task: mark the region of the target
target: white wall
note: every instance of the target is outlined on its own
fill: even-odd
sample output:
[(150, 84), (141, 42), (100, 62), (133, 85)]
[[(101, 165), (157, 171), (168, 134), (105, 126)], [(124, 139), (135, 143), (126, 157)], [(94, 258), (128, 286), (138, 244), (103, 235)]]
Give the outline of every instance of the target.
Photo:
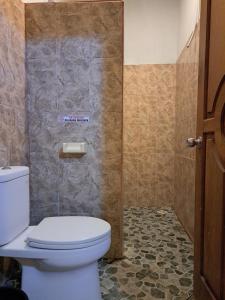
[(178, 41), (178, 57), (181, 52), (185, 46), (195, 28), (196, 23), (199, 19), (200, 9), (200, 1), (198, 0), (180, 0), (179, 16), (179, 20)]
[(160, 64), (175, 63), (177, 59), (177, 43), (178, 35), (179, 13), (179, 2), (182, 0), (125, 0), (125, 64)]
[(199, 17), (199, 0), (124, 0), (125, 4), (125, 64), (160, 64), (175, 63), (181, 52), (187, 43), (192, 32)]

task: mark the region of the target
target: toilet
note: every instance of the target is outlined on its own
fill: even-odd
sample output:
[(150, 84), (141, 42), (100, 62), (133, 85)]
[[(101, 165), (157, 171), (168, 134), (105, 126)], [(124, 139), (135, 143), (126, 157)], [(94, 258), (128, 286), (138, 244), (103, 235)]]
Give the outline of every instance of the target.
[(109, 224), (103, 220), (91, 217), (81, 216), (50, 217), (42, 220), (38, 226), (29, 226), (29, 168), (25, 167), (14, 167), (0, 168), (0, 256), (15, 258), (22, 266), (22, 288), (28, 296), (30, 300), (100, 300), (101, 296), (97, 261), (106, 254), (110, 247), (111, 241), (111, 228)]

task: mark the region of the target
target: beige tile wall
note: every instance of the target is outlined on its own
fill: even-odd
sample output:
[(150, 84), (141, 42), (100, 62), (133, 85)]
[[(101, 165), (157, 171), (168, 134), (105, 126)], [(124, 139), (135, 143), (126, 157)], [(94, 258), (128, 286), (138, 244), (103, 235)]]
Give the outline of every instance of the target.
[(0, 0), (0, 167), (7, 164), (16, 165), (25, 164), (27, 161), (26, 119), (25, 84), (25, 40), (24, 5), (18, 0), (12, 1), (4, 0)]
[(139, 206), (143, 207), (156, 206), (171, 206), (174, 202), (174, 159), (175, 149), (174, 145), (175, 139), (175, 104), (176, 82), (176, 65), (139, 65), (137, 66), (125, 66), (124, 75), (124, 198), (125, 206)]
[(189, 47), (184, 49), (179, 58), (177, 64), (177, 85), (176, 108), (176, 127), (175, 134), (176, 138), (175, 142), (176, 146), (175, 151), (175, 209), (178, 216), (189, 235), (193, 240), (194, 234), (194, 219), (195, 183), (195, 149), (187, 148), (185, 141), (189, 137), (196, 137), (197, 105), (198, 79), (198, 70), (199, 62), (198, 64), (199, 46), (199, 27), (197, 27), (192, 41)]
[[(27, 141), (26, 118), (25, 84), (25, 39), (24, 6), (20, 0), (0, 0), (0, 167), (7, 165), (22, 165), (27, 164)], [(5, 277), (7, 278), (11, 273), (15, 263), (12, 260), (0, 258), (0, 286), (4, 283)]]

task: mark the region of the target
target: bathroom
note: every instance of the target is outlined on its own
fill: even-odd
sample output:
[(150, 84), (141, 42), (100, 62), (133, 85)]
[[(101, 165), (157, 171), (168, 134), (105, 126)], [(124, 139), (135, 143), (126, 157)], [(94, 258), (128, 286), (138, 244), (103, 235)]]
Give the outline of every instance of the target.
[[(30, 300), (47, 299), (105, 300), (144, 299), (193, 300), (194, 242), (197, 231), (195, 227), (196, 164), (196, 145), (201, 144), (201, 139), (191, 140), (196, 137), (198, 119), (197, 114), (199, 87), (200, 0), (102, 0), (97, 1), (55, 0), (0, 0), (0, 190), (4, 199), (3, 180), (13, 181), (10, 166), (27, 166), (18, 171), (28, 181), (25, 197), (16, 195), (28, 199), (25, 207), (29, 212), (23, 231), (14, 236), (22, 241), (24, 249), (29, 254), (15, 254), (16, 242), (11, 239), (4, 243), (0, 241), (0, 289), (24, 289)], [(40, 264), (40, 274), (29, 270), (30, 262), (41, 249), (29, 251), (30, 243), (24, 247), (25, 232), (42, 225), (42, 220), (79, 220), (82, 224), (70, 223), (67, 235), (86, 230), (104, 228), (104, 248), (95, 263), (84, 275), (94, 279), (80, 281), (71, 266), (62, 272), (59, 265), (49, 272)], [(45, 245), (44, 253), (57, 253), (56, 259), (71, 251), (81, 251), (79, 247), (50, 249)], [(49, 231), (50, 239), (61, 234), (59, 223), (52, 223), (53, 229)], [(21, 205), (6, 222), (10, 222), (24, 212)], [(89, 289), (85, 288), (84, 281), (88, 281)], [(57, 275), (55, 281), (49, 273)], [(54, 291), (49, 287), (54, 284)]]

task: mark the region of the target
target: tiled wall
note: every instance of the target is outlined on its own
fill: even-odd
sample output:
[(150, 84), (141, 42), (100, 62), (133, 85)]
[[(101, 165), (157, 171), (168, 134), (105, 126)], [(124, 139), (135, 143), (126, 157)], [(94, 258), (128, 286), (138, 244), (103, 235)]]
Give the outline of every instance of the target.
[[(27, 78), (27, 88), (29, 104), (29, 130), (31, 177), (31, 218), (34, 225), (44, 217), (60, 215), (88, 215), (102, 217), (109, 221), (112, 226), (113, 238), (110, 257), (120, 257), (122, 253), (122, 198), (121, 194), (122, 184), (122, 89), (123, 54), (122, 36), (123, 32), (123, 2), (118, 2), (68, 3), (54, 3), (26, 4), (26, 32), (27, 46), (26, 50)], [(59, 154), (64, 142), (86, 142), (88, 147), (87, 155), (81, 157), (66, 158)], [(89, 123), (63, 123), (63, 117), (81, 115), (89, 117)]]
[[(0, 0), (0, 167), (7, 165), (22, 165), (27, 163), (27, 144), (26, 123), (25, 82), (25, 39), (24, 16), (24, 7), (20, 0), (8, 1), (10, 0)], [(14, 262), (7, 259), (0, 259), (0, 287), (4, 282), (6, 277), (11, 273), (14, 268)]]
[(174, 146), (175, 136), (175, 104), (176, 82), (176, 65), (138, 65), (136, 66), (125, 66), (124, 83), (124, 199), (126, 206), (140, 206), (144, 207), (155, 206), (171, 206), (174, 202), (174, 158), (175, 150)]
[(0, 167), (8, 164), (15, 165), (25, 164), (27, 159), (26, 136), (26, 119), (25, 115), (26, 111), (25, 96), (25, 50), (24, 7), (20, 0), (11, 1), (5, 0), (0, 0)]
[(175, 209), (178, 216), (186, 230), (192, 239), (194, 235), (194, 213), (195, 191), (195, 149), (187, 148), (185, 141), (189, 137), (196, 137), (197, 105), (198, 79), (198, 64), (199, 42), (199, 27), (197, 27), (192, 41), (189, 47), (184, 49), (179, 58), (177, 64), (177, 85), (176, 108), (176, 140), (175, 163)]

